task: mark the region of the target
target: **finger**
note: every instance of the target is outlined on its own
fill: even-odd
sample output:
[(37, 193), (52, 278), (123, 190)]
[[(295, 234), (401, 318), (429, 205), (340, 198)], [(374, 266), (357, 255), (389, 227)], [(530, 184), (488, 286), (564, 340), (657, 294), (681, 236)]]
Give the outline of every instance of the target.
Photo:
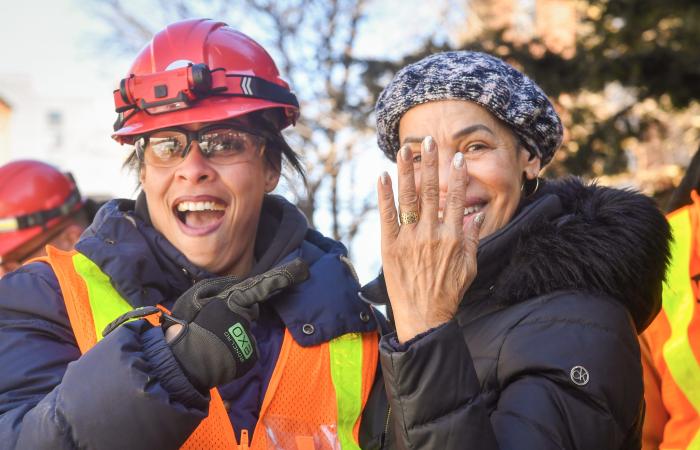
[(282, 265), (263, 274), (263, 279), (282, 279), (281, 275), (288, 280), (287, 284), (279, 285), (282, 287), (292, 286), (307, 280), (309, 277), (309, 272), (308, 263), (301, 258), (297, 257), (291, 261)]
[(437, 223), (437, 213), (439, 206), (439, 164), (437, 147), (434, 139), (430, 136), (426, 136), (421, 146), (421, 181), (420, 204), (420, 209), (423, 221), (426, 222)]
[(465, 238), (464, 243), (464, 248), (467, 254), (476, 255), (479, 242), (479, 234), (485, 219), (485, 212), (478, 212), (473, 220), (467, 222), (467, 223), (464, 227), (464, 234)]
[(226, 291), (227, 303), (230, 309), (236, 310), (236, 307), (248, 307), (256, 303), (263, 302), (279, 292), (285, 289), (308, 279), (309, 274), (308, 265), (302, 258), (297, 258), (289, 262), (259, 275), (245, 280), (233, 286)]
[(213, 299), (228, 287), (240, 282), (240, 278), (231, 275), (207, 279), (199, 281), (182, 294), (176, 301), (172, 308), (171, 312), (173, 316), (186, 321), (192, 321), (204, 305)]
[(457, 234), (462, 234), (464, 211), (466, 204), (467, 171), (465, 166), (464, 155), (460, 152), (456, 152), (453, 158), (448, 181), (448, 189), (444, 213), (444, 222), (448, 229)]
[(398, 180), (398, 192), (399, 214), (407, 212), (411, 212), (420, 213), (419, 209), (418, 196), (416, 191), (413, 161), (413, 155), (409, 146), (405, 145), (399, 150), (399, 158), (397, 158)]
[(382, 246), (393, 242), (399, 231), (399, 225), (397, 221), (397, 213), (394, 201), (394, 195), (391, 180), (387, 172), (383, 172), (379, 179), (377, 188), (378, 194), (378, 205), (380, 217), (381, 235)]

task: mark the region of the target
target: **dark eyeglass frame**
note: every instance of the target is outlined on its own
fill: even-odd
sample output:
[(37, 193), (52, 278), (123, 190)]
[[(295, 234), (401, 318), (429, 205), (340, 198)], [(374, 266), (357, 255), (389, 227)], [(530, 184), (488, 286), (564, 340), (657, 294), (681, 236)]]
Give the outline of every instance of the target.
[[(264, 132), (248, 128), (239, 124), (221, 123), (210, 125), (194, 131), (181, 127), (171, 127), (154, 130), (137, 136), (133, 142), (135, 154), (141, 163), (145, 163), (145, 150), (152, 135), (156, 133), (167, 132), (176, 132), (181, 133), (186, 136), (187, 141), (185, 146), (179, 155), (182, 161), (186, 158), (192, 146), (192, 141), (200, 142), (201, 135), (214, 130), (226, 130), (244, 133), (260, 139), (259, 146), (261, 149), (265, 144), (271, 140), (271, 136)], [(210, 151), (203, 149), (200, 145), (200, 151), (206, 159), (210, 159)]]

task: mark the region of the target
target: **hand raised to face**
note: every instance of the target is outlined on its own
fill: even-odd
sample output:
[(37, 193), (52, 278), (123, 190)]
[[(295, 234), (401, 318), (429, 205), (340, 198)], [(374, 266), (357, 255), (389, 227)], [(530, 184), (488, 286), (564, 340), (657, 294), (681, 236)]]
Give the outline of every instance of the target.
[(453, 318), (464, 294), (476, 275), (476, 253), (479, 236), (479, 229), (485, 217), (482, 212), (466, 221), (464, 215), (468, 177), (463, 154), (459, 152), (455, 153), (449, 176), (448, 187), (442, 221), (439, 217), (440, 201), (438, 159), (438, 151), (434, 140), (429, 136), (423, 140), (421, 151), (421, 191), (417, 193), (414, 176), (413, 155), (409, 148), (403, 146), (397, 158), (398, 172), (398, 214), (394, 202), (394, 193), (388, 173), (383, 173), (378, 184), (378, 199), (382, 234), (381, 245), (383, 267), (387, 288), (393, 311), (399, 341), (404, 342), (423, 332), (447, 322)]

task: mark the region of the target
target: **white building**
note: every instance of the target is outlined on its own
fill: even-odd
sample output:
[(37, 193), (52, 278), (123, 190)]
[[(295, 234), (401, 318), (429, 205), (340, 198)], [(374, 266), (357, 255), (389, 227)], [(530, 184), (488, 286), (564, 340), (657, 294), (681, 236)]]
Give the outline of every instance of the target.
[(0, 164), (19, 159), (39, 159), (57, 166), (63, 170), (72, 171), (84, 195), (132, 197), (135, 185), (134, 177), (120, 168), (128, 150), (114, 142), (110, 137), (112, 124), (116, 116), (113, 110), (111, 92), (102, 92), (97, 96), (90, 90), (71, 89), (53, 94), (38, 94), (31, 78), (21, 75), (0, 74)]

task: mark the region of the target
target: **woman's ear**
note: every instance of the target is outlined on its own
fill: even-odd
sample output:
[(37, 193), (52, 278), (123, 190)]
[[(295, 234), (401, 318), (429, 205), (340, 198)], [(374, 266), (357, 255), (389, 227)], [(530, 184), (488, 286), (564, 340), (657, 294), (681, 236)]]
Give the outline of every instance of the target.
[(265, 185), (265, 192), (268, 193), (272, 192), (276, 187), (279, 181), (281, 174), (281, 164), (274, 164), (266, 160), (264, 177)]
[(143, 186), (144, 184), (145, 178), (145, 174), (146, 168), (145, 164), (140, 164), (138, 168), (138, 177), (140, 185)]
[(520, 156), (521, 162), (525, 176), (528, 180), (532, 180), (538, 177), (541, 169), (541, 161), (540, 157), (536, 155), (531, 153), (527, 149), (521, 148), (520, 152)]

